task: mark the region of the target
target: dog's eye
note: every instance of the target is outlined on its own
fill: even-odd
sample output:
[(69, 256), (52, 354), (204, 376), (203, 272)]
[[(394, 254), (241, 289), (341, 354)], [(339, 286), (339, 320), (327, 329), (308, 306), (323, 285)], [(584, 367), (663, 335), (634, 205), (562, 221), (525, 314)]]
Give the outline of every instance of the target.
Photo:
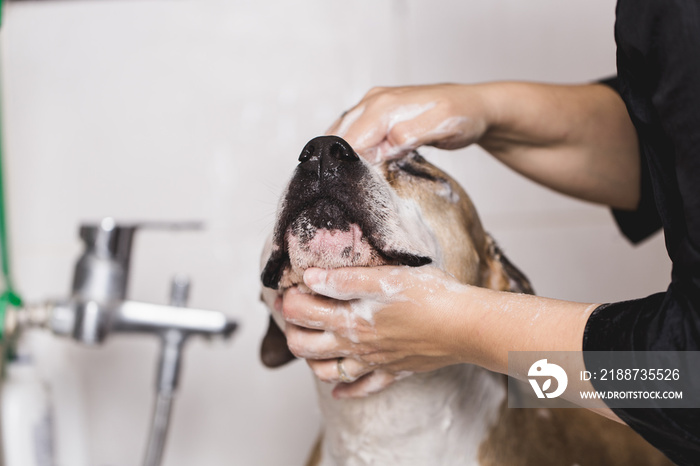
[(449, 180), (429, 168), (433, 167), (419, 155), (415, 153), (403, 159), (391, 162), (390, 171), (410, 177), (428, 181), (433, 183), (432, 193), (451, 202), (459, 202), (460, 198), (459, 194), (454, 190)]
[(410, 159), (408, 160), (402, 160), (395, 163), (396, 168), (409, 175), (431, 181), (443, 181), (441, 177), (439, 177), (428, 171), (424, 169), (417, 163)]

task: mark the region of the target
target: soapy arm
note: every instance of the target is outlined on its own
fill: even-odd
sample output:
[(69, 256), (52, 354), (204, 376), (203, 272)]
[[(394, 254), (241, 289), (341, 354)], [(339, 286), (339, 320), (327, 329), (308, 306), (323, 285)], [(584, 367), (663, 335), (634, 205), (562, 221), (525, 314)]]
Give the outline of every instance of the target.
[[(336, 358), (344, 358), (344, 370), (354, 383), (338, 383), (333, 393), (338, 398), (362, 397), (381, 390), (413, 372), (424, 372), (459, 363), (476, 364), (496, 372), (508, 372), (508, 351), (581, 351), (583, 331), (590, 313), (599, 305), (570, 302), (529, 295), (508, 293), (460, 284), (452, 277), (433, 267), (414, 268), (395, 266), (383, 266), (374, 268), (308, 269), (304, 275), (305, 284), (318, 295), (305, 294), (294, 288), (287, 291), (284, 297), (282, 311), (287, 324), (286, 333), (289, 347), (298, 357), (305, 358), (320, 380), (332, 383), (340, 382)], [(618, 420), (608, 408), (596, 411), (606, 416)]]
[(477, 143), (505, 164), (531, 179), (559, 192), (582, 199), (624, 209), (634, 209), (639, 201), (639, 184), (640, 174), (637, 137), (624, 105), (618, 94), (602, 84), (560, 85), (508, 82), (472, 85), (449, 84), (372, 89), (354, 108), (344, 114), (327, 132), (346, 139), (358, 153), (371, 161), (400, 157), (422, 145), (430, 145), (445, 149), (455, 149)]

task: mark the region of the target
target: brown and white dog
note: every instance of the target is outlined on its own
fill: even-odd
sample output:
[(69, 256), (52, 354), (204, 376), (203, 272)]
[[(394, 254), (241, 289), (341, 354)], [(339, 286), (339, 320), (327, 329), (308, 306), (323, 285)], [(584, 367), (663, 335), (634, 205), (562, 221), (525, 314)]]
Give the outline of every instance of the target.
[[(360, 158), (344, 140), (331, 135), (312, 139), (302, 151), (299, 164), (281, 200), (275, 229), (263, 255), (263, 298), (273, 315), (260, 352), (265, 365), (274, 368), (294, 359), (286, 344), (283, 319), (273, 311), (272, 302), (287, 288), (302, 284), (303, 271), (310, 267), (335, 268), (347, 266), (403, 265), (416, 268), (431, 263), (464, 283), (505, 291), (533, 293), (527, 279), (508, 261), (485, 231), (467, 194), (453, 179), (415, 153), (401, 159), (373, 165)], [(336, 400), (331, 395), (331, 385), (318, 381), (318, 390), (326, 427), (308, 464), (338, 465), (475, 465), (538, 466), (671, 465), (663, 456), (626, 427), (580, 409), (507, 409), (505, 377), (471, 365), (457, 365), (406, 377), (381, 392), (360, 399)]]

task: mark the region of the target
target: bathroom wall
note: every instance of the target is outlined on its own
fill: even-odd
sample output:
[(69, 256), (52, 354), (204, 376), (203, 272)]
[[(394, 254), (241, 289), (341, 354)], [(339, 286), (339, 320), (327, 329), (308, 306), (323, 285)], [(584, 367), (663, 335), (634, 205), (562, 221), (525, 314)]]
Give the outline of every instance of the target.
[[(383, 1), (106, 0), (14, 2), (5, 5), (2, 29), (2, 110), (12, 256), (17, 285), (29, 302), (67, 294), (79, 249), (78, 222), (112, 216), (120, 220), (204, 220), (204, 232), (141, 231), (136, 238), (129, 296), (136, 300), (165, 303), (172, 274), (184, 272), (193, 278), (191, 306), (220, 310), (240, 320), (241, 329), (227, 345), (192, 340), (188, 345), (165, 465), (290, 465), (302, 463), (321, 425), (312, 379), (303, 361), (272, 371), (259, 364), (258, 347), (268, 317), (258, 299), (259, 252), (273, 222), (276, 202), (306, 140), (320, 134), (372, 86), (515, 79), (565, 83), (589, 81), (615, 73), (614, 0), (501, 0)], [(427, 157), (456, 176), (472, 196), (485, 224), (511, 259), (527, 273), (540, 295), (595, 302), (641, 297), (666, 288), (670, 268), (660, 235), (634, 249), (619, 235), (606, 209), (566, 198), (516, 176), (476, 147), (451, 153), (426, 149)], [(26, 339), (55, 399), (58, 465), (139, 465), (145, 443), (153, 398), (157, 342), (152, 338), (116, 336), (97, 348), (89, 348), (36, 331)]]

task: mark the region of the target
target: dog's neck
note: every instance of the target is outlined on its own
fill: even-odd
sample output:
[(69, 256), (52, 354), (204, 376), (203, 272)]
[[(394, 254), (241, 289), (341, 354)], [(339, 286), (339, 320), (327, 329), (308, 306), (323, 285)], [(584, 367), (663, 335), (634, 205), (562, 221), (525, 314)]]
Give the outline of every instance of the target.
[(506, 395), (502, 377), (472, 365), (457, 365), (426, 373), (413, 375), (397, 382), (382, 392), (361, 399), (337, 400), (331, 396), (332, 385), (318, 382), (321, 408), (326, 422), (321, 465), (419, 464), (476, 465), (479, 447), (495, 421)]

